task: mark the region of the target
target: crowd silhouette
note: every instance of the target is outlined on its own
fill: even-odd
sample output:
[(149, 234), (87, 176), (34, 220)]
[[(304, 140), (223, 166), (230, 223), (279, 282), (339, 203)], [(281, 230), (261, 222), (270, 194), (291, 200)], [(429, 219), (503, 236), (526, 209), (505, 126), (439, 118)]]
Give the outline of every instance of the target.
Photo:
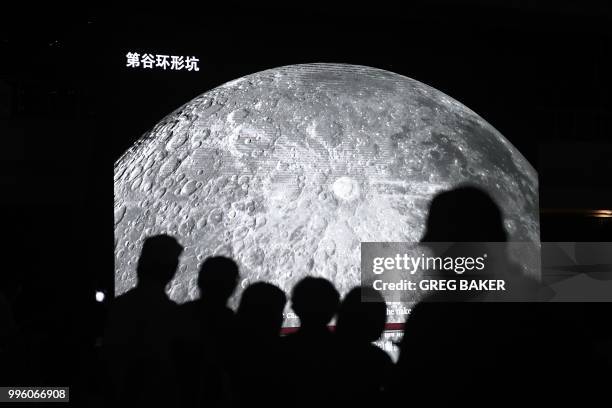
[[(178, 306), (165, 293), (175, 274), (183, 249), (178, 240), (163, 234), (145, 239), (137, 267), (137, 286), (112, 301), (101, 345), (100, 361), (104, 368), (94, 392), (100, 395), (97, 406), (135, 404), (139, 406), (200, 407), (269, 406), (287, 405), (309, 407), (395, 404), (408, 405), (422, 400), (435, 406), (478, 405), (497, 405), (502, 397), (505, 403), (543, 400), (547, 402), (582, 396), (579, 385), (605, 388), (605, 377), (598, 374), (609, 369), (609, 363), (596, 358), (572, 322), (561, 324), (533, 303), (477, 302), (472, 295), (427, 298), (412, 309), (405, 326), (397, 362), (375, 344), (384, 331), (388, 308), (379, 292), (358, 285), (342, 298), (332, 283), (322, 277), (305, 277), (295, 285), (289, 298), (279, 287), (267, 282), (253, 282), (243, 291), (236, 313), (227, 305), (240, 279), (239, 266), (232, 260), (221, 256), (207, 258), (200, 266), (198, 277), (199, 299)], [(507, 242), (501, 211), (487, 193), (474, 187), (464, 186), (437, 195), (431, 202), (423, 243)], [(16, 330), (7, 298), (0, 296), (0, 350), (4, 360), (10, 351)], [(537, 291), (538, 284), (521, 275), (517, 267), (502, 256), (487, 273), (507, 276), (516, 287)], [(292, 334), (282, 335), (283, 313), (288, 302), (300, 321), (300, 327)], [(567, 352), (565, 338), (570, 338), (579, 352)], [(460, 246), (458, 251), (480, 249)], [(574, 375), (568, 387), (568, 372)], [(588, 379), (576, 374), (589, 372)]]

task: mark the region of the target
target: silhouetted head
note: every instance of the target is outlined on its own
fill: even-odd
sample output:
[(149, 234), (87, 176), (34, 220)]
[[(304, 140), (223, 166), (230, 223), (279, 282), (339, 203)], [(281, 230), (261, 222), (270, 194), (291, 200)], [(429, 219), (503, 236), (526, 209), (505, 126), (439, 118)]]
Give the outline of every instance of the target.
[(279, 336), (283, 320), (283, 313), (287, 300), (285, 293), (279, 288), (272, 284), (264, 282), (257, 282), (248, 286), (244, 291), (236, 314), (238, 327), (245, 332), (245, 336), (253, 334), (263, 337), (274, 337)]
[(231, 259), (220, 256), (206, 258), (200, 267), (198, 278), (198, 286), (200, 290), (201, 297), (208, 301), (220, 302), (225, 304), (234, 291), (237, 285), (239, 277), (239, 272), (237, 264)]
[(387, 309), (383, 298), (379, 292), (370, 287), (361, 287), (359, 286), (354, 288), (346, 295), (339, 308), (336, 325), (336, 334), (342, 338), (354, 341), (372, 342), (381, 337), (386, 321), (386, 313)]
[(164, 286), (172, 280), (176, 271), (183, 248), (176, 239), (167, 235), (163, 234), (145, 238), (137, 267), (137, 276), (139, 284), (146, 283), (152, 283), (159, 284)]
[(421, 240), (423, 242), (503, 242), (507, 241), (507, 234), (504, 227), (502, 213), (499, 207), (487, 193), (477, 187), (469, 186), (463, 186), (440, 193), (434, 197), (430, 204), (425, 234)]
[(328, 324), (336, 312), (339, 302), (340, 295), (331, 282), (324, 278), (306, 277), (296, 284), (292, 293), (292, 307), (299, 318), (302, 327), (323, 327)]

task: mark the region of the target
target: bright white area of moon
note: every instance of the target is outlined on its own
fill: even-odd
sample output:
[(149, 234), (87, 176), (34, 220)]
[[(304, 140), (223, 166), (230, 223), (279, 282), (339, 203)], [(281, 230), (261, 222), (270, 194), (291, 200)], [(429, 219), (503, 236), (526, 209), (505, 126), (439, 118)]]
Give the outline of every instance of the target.
[[(462, 183), (472, 183), (486, 189), (503, 209), (506, 227), (513, 241), (539, 243), (538, 194), (537, 172), (501, 134), (470, 109), (441, 92), (415, 80), (394, 73), (369, 67), (334, 64), (310, 64), (280, 67), (240, 78), (200, 95), (164, 118), (130, 148), (114, 165), (115, 218), (116, 294), (121, 294), (136, 284), (135, 268), (143, 240), (152, 234), (166, 233), (177, 237), (185, 249), (178, 272), (167, 290), (172, 299), (180, 303), (198, 297), (196, 282), (198, 267), (207, 256), (224, 255), (234, 258), (239, 264), (244, 285), (261, 279), (276, 284), (289, 293), (296, 282), (307, 275), (323, 276), (333, 281), (343, 295), (360, 282), (360, 242), (418, 242), (423, 232), (428, 203), (436, 193)], [(536, 254), (521, 254), (521, 263), (529, 269), (539, 260)], [(231, 303), (235, 305), (243, 288), (239, 288)], [(295, 319), (288, 319), (285, 325), (296, 325)]]
[(344, 176), (339, 178), (332, 184), (332, 189), (336, 196), (340, 199), (348, 201), (352, 201), (359, 198), (359, 186), (356, 181), (349, 177)]

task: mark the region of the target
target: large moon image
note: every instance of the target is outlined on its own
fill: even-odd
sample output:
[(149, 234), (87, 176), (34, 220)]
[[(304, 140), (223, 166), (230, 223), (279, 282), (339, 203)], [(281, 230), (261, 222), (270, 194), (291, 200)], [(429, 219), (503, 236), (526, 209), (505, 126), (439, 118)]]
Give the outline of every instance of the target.
[[(423, 232), (429, 202), (436, 193), (467, 182), (487, 190), (504, 211), (505, 224), (512, 241), (539, 243), (538, 179), (536, 171), (512, 144), (476, 113), (440, 91), (405, 76), (370, 67), (339, 64), (308, 64), (286, 66), (249, 75), (205, 92), (165, 117), (138, 141), (115, 163), (114, 178), (115, 210), (115, 293), (120, 295), (136, 284), (135, 268), (144, 237), (160, 233), (173, 234), (185, 248), (180, 267), (167, 292), (178, 303), (198, 297), (196, 282), (199, 263), (212, 254), (233, 257), (240, 265), (242, 281), (233, 300), (234, 304), (244, 286), (259, 279), (274, 283), (289, 293), (295, 283), (306, 275), (323, 276), (333, 281), (343, 295), (360, 282), (360, 242), (418, 242)], [(285, 325), (295, 325), (295, 318), (288, 318)]]

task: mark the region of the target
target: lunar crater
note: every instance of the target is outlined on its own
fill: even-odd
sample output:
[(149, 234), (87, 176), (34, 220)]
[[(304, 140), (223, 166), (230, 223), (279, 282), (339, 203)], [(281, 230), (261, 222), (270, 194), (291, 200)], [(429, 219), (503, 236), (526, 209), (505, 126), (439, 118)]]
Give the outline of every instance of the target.
[[(412, 79), (375, 68), (337, 64), (309, 64), (282, 67), (249, 75), (204, 93), (168, 115), (140, 139), (115, 163), (114, 186), (115, 196), (116, 294), (124, 293), (135, 284), (135, 267), (144, 237), (159, 233), (173, 233), (186, 248), (180, 268), (168, 291), (171, 298), (180, 303), (197, 296), (196, 279), (198, 266), (207, 255), (222, 254), (236, 258), (245, 282), (263, 280), (276, 283), (289, 293), (294, 283), (309, 273), (331, 278), (343, 294), (359, 283), (360, 241), (418, 241), (422, 235), (429, 201), (438, 192), (466, 182), (487, 189), (503, 210), (505, 224), (513, 241), (539, 242), (537, 172), (501, 134), (470, 109), (441, 92)], [(233, 300), (234, 304), (242, 289), (242, 284)], [(288, 318), (286, 326), (298, 323)]]

